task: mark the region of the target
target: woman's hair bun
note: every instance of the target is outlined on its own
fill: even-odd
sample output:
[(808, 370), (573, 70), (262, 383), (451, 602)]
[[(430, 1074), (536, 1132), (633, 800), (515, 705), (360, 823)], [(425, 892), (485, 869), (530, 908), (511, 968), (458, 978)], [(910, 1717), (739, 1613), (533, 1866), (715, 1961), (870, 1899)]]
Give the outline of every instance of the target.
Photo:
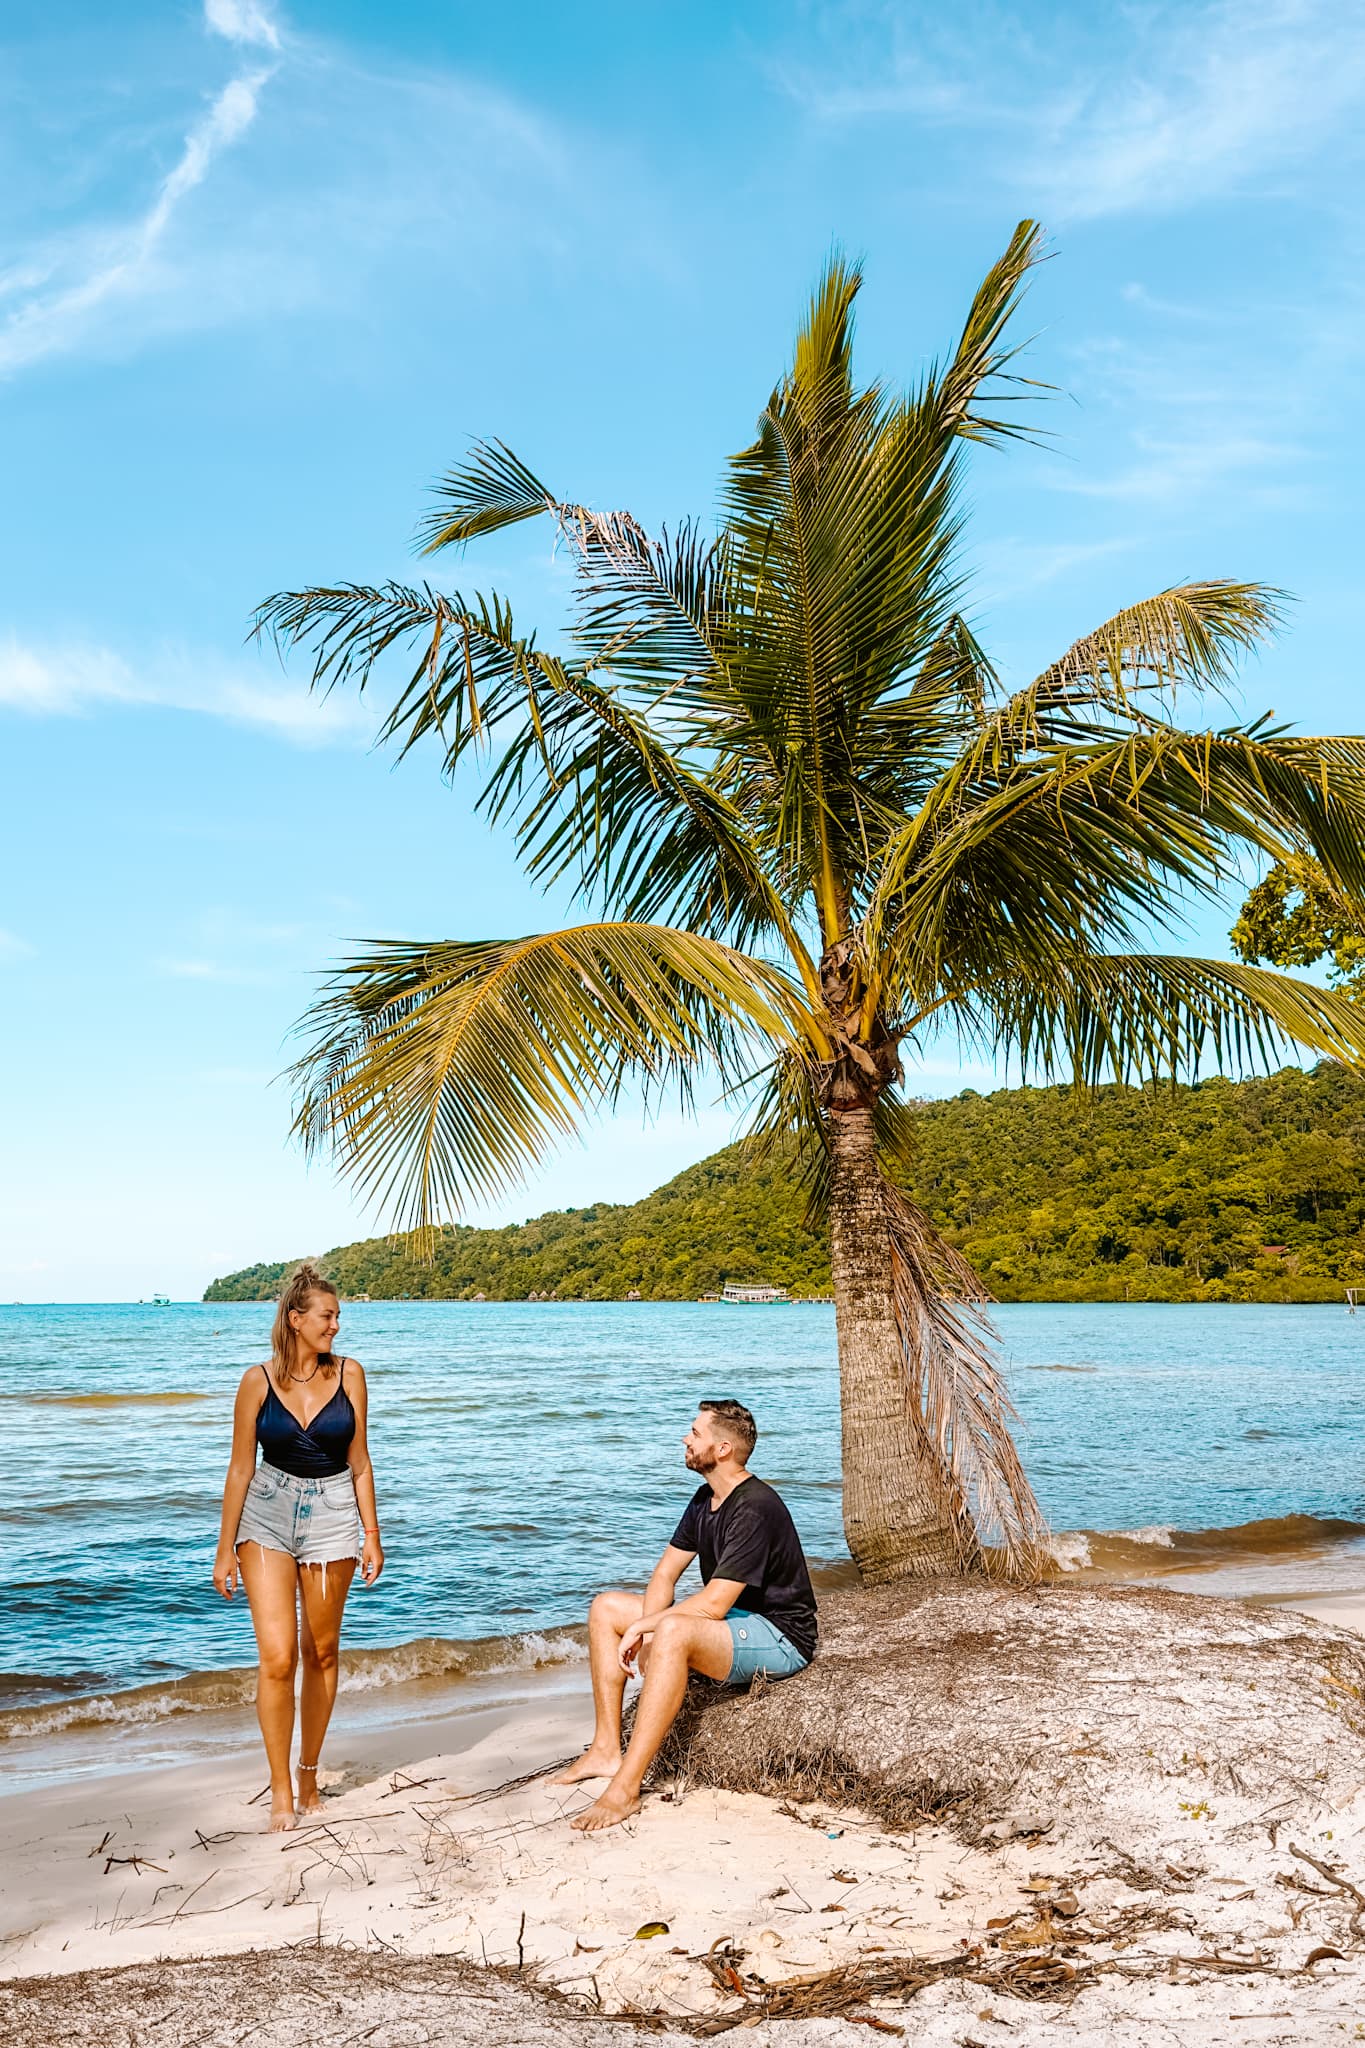
[(305, 1289), (320, 1288), (329, 1292), (332, 1284), (327, 1281), (314, 1261), (303, 1259), (284, 1281), (281, 1290), (281, 1295), (296, 1294)]

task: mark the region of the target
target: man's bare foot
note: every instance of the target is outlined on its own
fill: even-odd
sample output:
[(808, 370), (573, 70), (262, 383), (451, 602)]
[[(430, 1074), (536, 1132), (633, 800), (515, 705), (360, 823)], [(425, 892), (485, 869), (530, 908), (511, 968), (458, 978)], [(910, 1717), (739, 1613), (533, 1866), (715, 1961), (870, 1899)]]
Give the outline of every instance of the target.
[(272, 1796), (272, 1801), (268, 1826), (269, 1833), (294, 1831), (297, 1825), (293, 1798), (292, 1787)]
[(594, 1832), (618, 1825), (641, 1811), (641, 1802), (638, 1796), (629, 1797), (616, 1793), (609, 1787), (595, 1802), (571, 1819), (570, 1825), (575, 1831)]
[(620, 1766), (621, 1758), (620, 1750), (601, 1749), (591, 1746), (581, 1757), (550, 1778), (550, 1783), (570, 1785), (592, 1778), (600, 1777), (613, 1778)]
[(301, 1762), (297, 1765), (298, 1781), (297, 1809), (301, 1812), (319, 1811), (322, 1803), (317, 1778), (318, 1764), (309, 1765)]

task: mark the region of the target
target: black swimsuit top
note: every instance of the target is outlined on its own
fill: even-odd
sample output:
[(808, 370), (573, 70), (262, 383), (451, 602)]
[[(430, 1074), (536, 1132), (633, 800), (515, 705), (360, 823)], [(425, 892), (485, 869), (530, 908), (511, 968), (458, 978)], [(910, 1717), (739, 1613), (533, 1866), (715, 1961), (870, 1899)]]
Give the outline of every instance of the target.
[(347, 1456), (355, 1435), (356, 1415), (344, 1385), (344, 1360), (339, 1362), (339, 1383), (332, 1397), (305, 1429), (280, 1399), (269, 1372), (263, 1367), (268, 1389), (256, 1418), (256, 1437), (265, 1461), (283, 1472), (299, 1478), (324, 1478), (338, 1475), (347, 1469)]

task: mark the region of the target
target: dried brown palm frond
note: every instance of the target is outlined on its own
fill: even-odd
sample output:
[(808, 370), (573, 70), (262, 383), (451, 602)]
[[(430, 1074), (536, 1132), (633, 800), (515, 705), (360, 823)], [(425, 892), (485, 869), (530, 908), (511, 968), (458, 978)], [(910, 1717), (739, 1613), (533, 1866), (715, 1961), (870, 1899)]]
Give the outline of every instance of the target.
[(1049, 1529), (1020, 1461), (1011, 1433), (1019, 1420), (1001, 1376), (994, 1333), (983, 1308), (990, 1298), (970, 1266), (916, 1205), (884, 1180), (883, 1211), (890, 1254), (894, 1310), (905, 1359), (908, 1404), (912, 1422), (928, 1453), (924, 1467), (939, 1475), (945, 1524), (954, 1532), (961, 1564), (1023, 1583), (1037, 1581), (1049, 1561)]

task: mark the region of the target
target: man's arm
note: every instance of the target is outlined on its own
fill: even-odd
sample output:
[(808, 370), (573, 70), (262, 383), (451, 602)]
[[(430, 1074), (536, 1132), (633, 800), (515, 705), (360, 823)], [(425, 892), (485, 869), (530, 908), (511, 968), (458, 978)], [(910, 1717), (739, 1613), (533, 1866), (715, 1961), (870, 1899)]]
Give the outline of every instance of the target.
[(659, 1615), (669, 1610), (674, 1603), (676, 1585), (681, 1576), (696, 1555), (695, 1551), (680, 1548), (671, 1543), (665, 1549), (655, 1567), (644, 1593), (644, 1614), (652, 1617), (652, 1623), (656, 1623)]
[(650, 1582), (645, 1601), (645, 1613), (622, 1635), (618, 1659), (623, 1669), (632, 1669), (641, 1643), (649, 1638), (667, 1613), (675, 1611), (713, 1620), (723, 1620), (746, 1587), (747, 1581), (715, 1578), (679, 1602), (669, 1599), (656, 1608), (653, 1599), (657, 1581), (675, 1557), (682, 1560), (667, 1583), (670, 1594), (692, 1554), (678, 1551), (670, 1546)]
[(748, 1581), (715, 1577), (706, 1585), (676, 1604), (679, 1611), (692, 1613), (703, 1618), (723, 1620), (745, 1589)]

